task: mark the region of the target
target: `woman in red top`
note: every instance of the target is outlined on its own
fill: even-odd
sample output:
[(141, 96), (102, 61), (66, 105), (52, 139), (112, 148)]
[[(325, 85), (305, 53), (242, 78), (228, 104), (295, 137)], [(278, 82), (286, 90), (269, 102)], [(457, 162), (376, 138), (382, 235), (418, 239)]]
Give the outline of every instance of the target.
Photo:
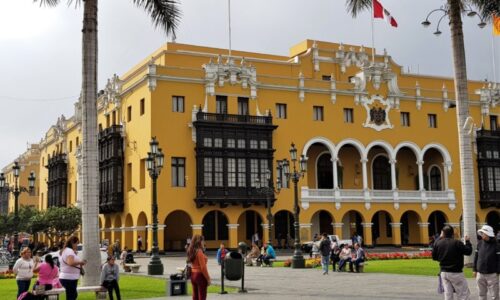
[(211, 280), (207, 269), (207, 265), (208, 257), (203, 253), (204, 247), (204, 240), (203, 236), (199, 235), (194, 235), (192, 239), (187, 252), (188, 260), (192, 266), (191, 280), (193, 292), (193, 300), (205, 300), (207, 296), (207, 286), (210, 285)]

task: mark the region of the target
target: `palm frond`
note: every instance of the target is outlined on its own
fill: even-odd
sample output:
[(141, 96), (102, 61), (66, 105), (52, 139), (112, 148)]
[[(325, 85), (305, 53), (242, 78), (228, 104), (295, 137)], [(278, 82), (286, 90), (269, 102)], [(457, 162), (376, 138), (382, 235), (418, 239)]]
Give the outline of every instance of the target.
[(471, 6), (471, 8), (476, 9), (479, 14), (486, 22), (491, 21), (493, 15), (500, 15), (500, 0), (466, 0), (465, 2)]
[(145, 10), (151, 17), (154, 25), (163, 29), (167, 35), (170, 34), (175, 38), (176, 34), (176, 30), (178, 26), (180, 20), (181, 12), (179, 8), (176, 0), (132, 0), (136, 5), (145, 9)]
[(347, 11), (351, 13), (354, 18), (361, 12), (365, 10), (370, 10), (372, 6), (372, 0), (347, 0), (346, 3)]
[[(34, 3), (40, 3), (40, 7), (41, 6), (45, 5), (49, 7), (53, 7), (57, 6), (60, 2), (60, 0), (33, 0)], [(75, 7), (77, 7), (80, 3), (83, 0), (67, 0), (67, 2), (68, 6), (75, 2)]]

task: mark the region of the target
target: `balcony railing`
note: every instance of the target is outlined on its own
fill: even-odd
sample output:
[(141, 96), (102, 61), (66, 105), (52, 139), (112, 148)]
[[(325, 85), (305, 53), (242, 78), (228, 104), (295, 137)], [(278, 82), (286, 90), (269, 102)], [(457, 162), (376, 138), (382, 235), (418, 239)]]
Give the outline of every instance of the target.
[(500, 130), (486, 130), (482, 129), (482, 130), (477, 131), (477, 136), (478, 138), (483, 137), (500, 137)]
[(310, 203), (320, 202), (325, 203), (335, 203), (339, 209), (342, 203), (353, 203), (368, 202), (372, 204), (381, 203), (393, 203), (398, 206), (401, 203), (413, 203), (425, 205), (430, 204), (447, 204), (454, 210), (456, 203), (455, 193), (454, 190), (438, 191), (393, 190), (374, 190), (348, 189), (311, 189), (307, 187), (302, 187), (301, 192), (302, 206), (307, 209)]
[(258, 116), (244, 115), (224, 114), (201, 112), (197, 112), (196, 117), (197, 121), (219, 122), (232, 123), (238, 123), (257, 124), (272, 125), (272, 116)]

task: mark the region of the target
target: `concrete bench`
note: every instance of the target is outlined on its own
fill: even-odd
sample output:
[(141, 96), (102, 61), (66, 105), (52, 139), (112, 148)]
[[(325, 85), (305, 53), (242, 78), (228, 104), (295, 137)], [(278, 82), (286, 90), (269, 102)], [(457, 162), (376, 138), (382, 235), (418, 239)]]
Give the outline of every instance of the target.
[(132, 273), (138, 273), (141, 266), (140, 264), (124, 264), (124, 266), (130, 268), (132, 271)]
[(363, 273), (364, 271), (364, 265), (365, 267), (368, 263), (365, 261), (366, 262), (361, 262), (358, 266), (358, 271), (359, 273)]
[[(77, 287), (77, 293), (95, 292), (96, 298), (98, 300), (104, 300), (106, 299), (107, 291), (104, 287), (100, 286), (87, 286), (83, 287)], [(47, 300), (58, 300), (60, 294), (64, 294), (66, 289), (62, 288), (56, 288), (58, 289), (53, 289), (41, 292), (37, 292), (36, 295), (39, 296), (47, 296)]]
[(264, 259), (262, 262), (261, 266), (263, 267), (265, 266), (272, 267), (274, 261), (277, 261), (275, 260), (277, 259), (273, 258), (268, 260), (269, 262), (269, 264), (265, 264)]

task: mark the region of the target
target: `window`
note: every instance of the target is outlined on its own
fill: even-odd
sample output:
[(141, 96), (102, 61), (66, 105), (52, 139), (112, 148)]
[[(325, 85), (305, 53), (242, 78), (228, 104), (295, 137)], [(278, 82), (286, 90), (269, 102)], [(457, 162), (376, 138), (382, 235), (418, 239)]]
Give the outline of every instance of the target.
[(238, 160), (238, 186), (241, 187), (246, 187), (246, 159), (242, 158), (241, 158), (239, 159)]
[(98, 125), (99, 131), (100, 133), (103, 129), (102, 124), (100, 123)]
[(227, 114), (227, 96), (216, 96), (216, 113), (221, 114)]
[(245, 140), (243, 139), (238, 139), (238, 148), (243, 149), (246, 147), (245, 144)]
[(261, 140), (260, 143), (260, 149), (266, 149), (268, 148), (268, 144), (267, 140)]
[(322, 80), (325, 81), (331, 81), (331, 75), (322, 75)]
[(251, 159), (250, 162), (250, 173), (251, 187), (255, 187), (256, 185), (256, 179), (260, 178), (259, 177), (259, 163), (258, 165), (259, 160), (257, 159)]
[(236, 187), (236, 159), (232, 158), (228, 158), (227, 162), (227, 166), (228, 170), (227, 169), (228, 179), (228, 187)]
[(248, 98), (238, 97), (238, 114), (241, 115), (248, 115), (249, 113), (249, 109)]
[(110, 116), (108, 113), (106, 116), (106, 128), (110, 127), (111, 123), (110, 122)]
[(211, 187), (212, 185), (212, 158), (204, 158), (204, 186), (207, 187)]
[(144, 189), (145, 187), (146, 169), (146, 159), (141, 159), (140, 164), (140, 189)]
[(431, 128), (437, 128), (437, 115), (435, 114), (428, 114), (428, 127)]
[(184, 96), (173, 96), (172, 99), (172, 111), (174, 112), (178, 112), (183, 113), (184, 111)]
[(256, 140), (250, 140), (250, 149), (258, 149), (258, 141)]
[(490, 118), (490, 130), (493, 131), (497, 131), (498, 129), (498, 127), (497, 116), (495, 116), (491, 115)]
[(221, 148), (223, 144), (223, 142), (222, 138), (215, 138), (214, 141), (214, 147), (219, 148)]
[(145, 111), (145, 100), (144, 98), (140, 100), (140, 114), (141, 116), (144, 115)]
[(323, 111), (323, 106), (313, 106), (313, 120), (318, 121), (322, 121), (324, 120)]
[(78, 148), (79, 144), (79, 137), (76, 137), (76, 145)]
[(230, 148), (235, 148), (235, 140), (233, 139), (227, 139), (227, 147)]
[(214, 176), (214, 185), (217, 187), (222, 187), (223, 185), (223, 177), (224, 173), (223, 162), (223, 158), (214, 158), (214, 171), (215, 169)]
[(116, 119), (116, 111), (113, 111), (112, 114), (112, 125), (116, 125), (117, 124)]
[(185, 187), (185, 158), (175, 157), (173, 157), (171, 167), (172, 171), (172, 186), (177, 187)]
[(439, 168), (435, 166), (431, 168), (430, 173), (430, 190), (433, 191), (438, 191), (442, 190), (441, 181), (441, 172)]
[(73, 147), (72, 141), (69, 141), (69, 151), (71, 154)]
[[(278, 169), (277, 172), (276, 178), (280, 181), (282, 189), (283, 188), (289, 188), (289, 181), (287, 181), (286, 175), (283, 169), (282, 168), (280, 173)], [(278, 164), (282, 164), (283, 161), (279, 160), (277, 162)]]
[(276, 117), (280, 119), (286, 119), (287, 117), (287, 105), (282, 103), (277, 103), (276, 106)]
[(344, 117), (344, 123), (354, 123), (353, 113), (353, 109), (351, 108), (345, 108), (343, 109)]
[(127, 186), (127, 191), (133, 190), (132, 189), (132, 163), (128, 163), (127, 166), (127, 182), (126, 188)]
[(410, 113), (408, 112), (401, 112), (400, 116), (401, 122), (401, 126), (405, 127), (409, 127), (410, 125)]
[(132, 118), (132, 106), (128, 106), (127, 111), (127, 122), (131, 122)]
[(204, 138), (203, 143), (204, 146), (207, 147), (212, 147), (212, 139), (210, 138)]

